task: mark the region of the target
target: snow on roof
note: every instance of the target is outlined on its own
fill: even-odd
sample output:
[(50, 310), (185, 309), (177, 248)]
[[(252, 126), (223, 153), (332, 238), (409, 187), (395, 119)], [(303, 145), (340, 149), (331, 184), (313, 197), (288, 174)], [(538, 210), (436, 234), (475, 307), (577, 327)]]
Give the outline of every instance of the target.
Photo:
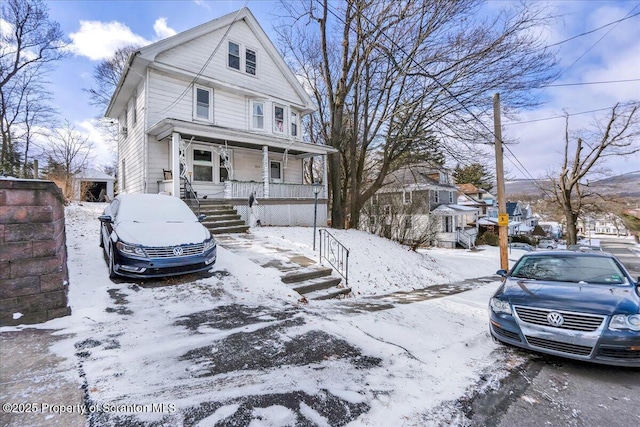
[(73, 176), (82, 180), (116, 180), (113, 176), (107, 174), (99, 170), (91, 168), (88, 168)]

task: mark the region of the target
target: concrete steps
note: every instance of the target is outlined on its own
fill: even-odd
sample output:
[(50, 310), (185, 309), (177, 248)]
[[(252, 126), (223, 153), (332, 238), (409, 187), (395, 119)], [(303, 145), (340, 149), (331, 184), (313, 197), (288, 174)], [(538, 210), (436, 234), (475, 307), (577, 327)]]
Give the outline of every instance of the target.
[(299, 269), (285, 275), (281, 278), (282, 282), (290, 286), (291, 289), (295, 291), (308, 300), (321, 300), (333, 298), (350, 293), (352, 289), (344, 287), (341, 283), (343, 279), (332, 275), (333, 271), (331, 268), (314, 266), (300, 269)]
[(234, 207), (223, 202), (225, 201), (207, 200), (200, 200), (200, 214), (206, 215), (205, 219), (202, 223), (213, 235), (231, 233), (246, 233), (250, 227), (241, 219)]

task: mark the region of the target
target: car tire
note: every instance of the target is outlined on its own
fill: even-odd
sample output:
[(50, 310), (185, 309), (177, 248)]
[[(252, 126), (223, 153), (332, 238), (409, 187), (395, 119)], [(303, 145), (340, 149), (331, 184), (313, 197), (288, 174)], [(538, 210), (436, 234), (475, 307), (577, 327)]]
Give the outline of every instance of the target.
[(115, 271), (114, 262), (115, 264), (114, 255), (115, 257), (114, 252), (111, 246), (109, 248), (109, 253), (107, 257), (108, 268), (109, 272), (109, 279), (113, 279), (117, 278), (117, 275)]
[(553, 246), (547, 246), (547, 249), (554, 249)]

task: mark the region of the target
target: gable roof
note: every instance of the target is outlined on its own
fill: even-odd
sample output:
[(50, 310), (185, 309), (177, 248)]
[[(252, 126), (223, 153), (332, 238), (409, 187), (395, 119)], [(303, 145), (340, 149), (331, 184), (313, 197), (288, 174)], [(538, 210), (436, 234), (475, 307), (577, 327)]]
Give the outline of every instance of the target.
[(390, 192), (404, 190), (410, 190), (414, 191), (419, 190), (434, 189), (450, 191), (457, 191), (456, 187), (451, 184), (444, 184), (439, 182), (435, 177), (439, 177), (440, 172), (446, 172), (441, 168), (437, 168), (425, 163), (407, 166), (399, 169), (389, 174), (386, 178), (381, 192)]
[(254, 34), (277, 67), (304, 103), (303, 114), (315, 111), (315, 104), (284, 60), (255, 17), (247, 7), (243, 8), (190, 29), (146, 46), (134, 52), (130, 55), (124, 71), (116, 88), (105, 113), (105, 117), (117, 118), (121, 111), (126, 105), (130, 93), (135, 90), (145, 74), (145, 69), (152, 63), (159, 54), (215, 31), (229, 27), (242, 19)]

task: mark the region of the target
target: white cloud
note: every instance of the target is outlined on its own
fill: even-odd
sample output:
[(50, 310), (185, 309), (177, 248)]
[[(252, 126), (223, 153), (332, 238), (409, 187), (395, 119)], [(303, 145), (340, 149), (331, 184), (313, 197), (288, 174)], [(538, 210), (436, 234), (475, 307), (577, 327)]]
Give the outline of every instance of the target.
[(178, 33), (173, 29), (167, 26), (167, 18), (158, 18), (155, 22), (153, 27), (156, 35), (160, 39), (161, 39), (170, 37)]
[(89, 141), (93, 144), (92, 157), (92, 166), (97, 167), (114, 163), (116, 158), (115, 145), (105, 133), (103, 129), (95, 119), (88, 119), (77, 124), (77, 131)]
[(134, 45), (141, 46), (149, 44), (151, 42), (132, 32), (130, 28), (119, 22), (80, 21), (80, 29), (76, 32), (70, 34), (71, 43), (68, 48), (73, 53), (80, 56), (85, 56), (92, 60), (98, 61), (110, 58), (117, 49), (129, 45)]

